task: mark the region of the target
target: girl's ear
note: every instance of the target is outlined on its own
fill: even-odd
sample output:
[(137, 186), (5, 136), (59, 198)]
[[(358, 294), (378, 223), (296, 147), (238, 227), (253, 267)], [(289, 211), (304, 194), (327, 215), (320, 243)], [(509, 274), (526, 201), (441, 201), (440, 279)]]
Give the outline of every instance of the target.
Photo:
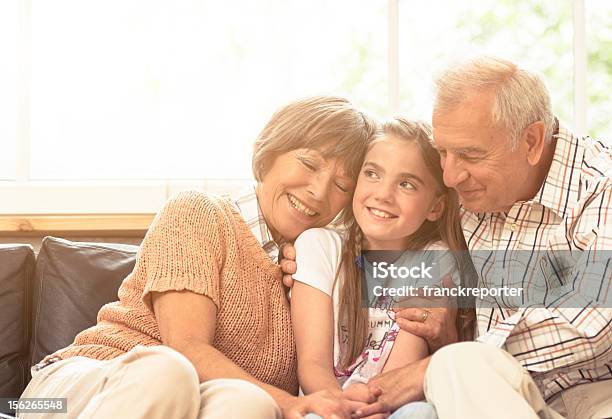
[(444, 211), (446, 204), (446, 195), (444, 194), (435, 198), (434, 203), (427, 216), (426, 219), (433, 222), (438, 220), (442, 215)]

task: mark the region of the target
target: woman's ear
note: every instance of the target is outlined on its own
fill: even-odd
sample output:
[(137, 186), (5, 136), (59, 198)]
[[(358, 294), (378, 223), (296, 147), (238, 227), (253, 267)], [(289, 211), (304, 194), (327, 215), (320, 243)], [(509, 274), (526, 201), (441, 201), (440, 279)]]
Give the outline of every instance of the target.
[(434, 203), (427, 216), (426, 219), (433, 222), (438, 220), (442, 215), (444, 211), (446, 204), (446, 195), (444, 194), (435, 198)]

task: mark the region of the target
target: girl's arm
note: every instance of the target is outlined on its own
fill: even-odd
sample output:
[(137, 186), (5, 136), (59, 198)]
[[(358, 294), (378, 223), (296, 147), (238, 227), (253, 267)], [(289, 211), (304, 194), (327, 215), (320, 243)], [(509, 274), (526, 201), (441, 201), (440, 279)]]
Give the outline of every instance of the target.
[[(384, 372), (399, 368), (428, 356), (431, 343), (420, 336), (403, 329), (406, 324), (406, 320), (398, 317), (396, 312), (396, 318), (401, 329), (397, 337), (388, 359), (383, 369)], [(440, 327), (440, 330), (446, 330), (455, 331), (455, 317), (448, 299), (439, 299), (435, 303), (432, 297), (427, 297), (429, 309), (430, 314), (426, 321), (430, 323), (423, 323), (418, 320), (411, 322), (421, 330), (429, 330), (438, 320), (437, 315), (440, 310), (438, 307), (442, 308), (442, 312), (451, 315), (443, 318), (443, 325), (445, 328)], [(447, 273), (440, 282), (444, 286), (448, 288), (455, 286), (450, 273)], [(457, 341), (456, 331), (453, 337), (449, 337), (450, 343)], [(423, 309), (417, 308), (412, 310), (422, 314)]]
[(400, 330), (397, 336), (392, 349), (382, 371), (385, 372), (402, 367), (416, 361), (427, 357), (429, 354), (427, 342), (424, 339), (406, 331)]
[(321, 390), (327, 390), (337, 395), (341, 395), (341, 389), (334, 374), (333, 356), (334, 334), (334, 325), (333, 302), (331, 297), (320, 290), (296, 280), (291, 291), (291, 315), (297, 350), (298, 364), (298, 378), (304, 394), (308, 394)]

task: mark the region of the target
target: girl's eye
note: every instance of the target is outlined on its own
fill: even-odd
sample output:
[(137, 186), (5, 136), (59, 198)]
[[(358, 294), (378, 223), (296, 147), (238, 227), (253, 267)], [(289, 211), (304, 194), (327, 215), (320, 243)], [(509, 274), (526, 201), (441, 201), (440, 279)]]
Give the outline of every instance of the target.
[(401, 188), (409, 190), (417, 189), (416, 188), (414, 184), (408, 181), (404, 181), (399, 184)]

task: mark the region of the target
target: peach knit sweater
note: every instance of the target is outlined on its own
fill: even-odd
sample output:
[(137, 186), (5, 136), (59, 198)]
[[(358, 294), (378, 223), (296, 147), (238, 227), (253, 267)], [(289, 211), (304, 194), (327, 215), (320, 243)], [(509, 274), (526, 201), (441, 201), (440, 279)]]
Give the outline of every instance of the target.
[(296, 354), (290, 319), (290, 311), (282, 284), (280, 267), (270, 259), (230, 201), (197, 192), (186, 192), (168, 201), (151, 226), (139, 250), (134, 270), (123, 282), (118, 293), (119, 301), (103, 306), (99, 312), (97, 325), (78, 334), (73, 344), (53, 354), (63, 359), (78, 355), (101, 360), (112, 359), (130, 350), (136, 345), (161, 345), (161, 336), (152, 309), (150, 295), (151, 291), (186, 290), (207, 296), (217, 305), (217, 321), (213, 345), (231, 360), (258, 379), (294, 394), (297, 390)]

